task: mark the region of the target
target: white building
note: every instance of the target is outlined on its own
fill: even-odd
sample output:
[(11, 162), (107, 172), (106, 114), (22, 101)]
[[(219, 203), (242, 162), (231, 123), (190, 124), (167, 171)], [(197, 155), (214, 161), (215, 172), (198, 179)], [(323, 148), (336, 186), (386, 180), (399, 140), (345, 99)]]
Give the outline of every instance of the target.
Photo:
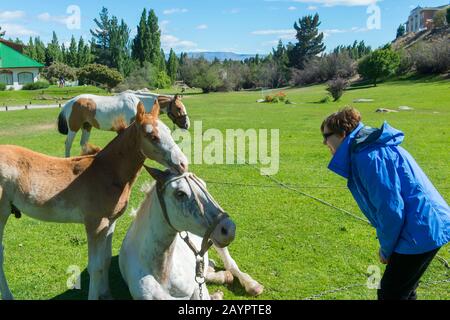
[(8, 41), (0, 39), (0, 83), (5, 83), (7, 89), (13, 88), (15, 90), (21, 89), (26, 84), (35, 82), (39, 80), (40, 69), (45, 66), (44, 65), (30, 58), (22, 53), (23, 47)]

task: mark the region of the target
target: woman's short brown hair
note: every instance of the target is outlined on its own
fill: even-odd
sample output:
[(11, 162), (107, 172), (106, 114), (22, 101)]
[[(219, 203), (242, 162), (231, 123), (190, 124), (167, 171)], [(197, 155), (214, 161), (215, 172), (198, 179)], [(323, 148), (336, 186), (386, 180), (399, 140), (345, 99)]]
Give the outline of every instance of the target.
[(361, 120), (361, 116), (360, 112), (356, 109), (352, 107), (345, 107), (338, 111), (334, 113), (329, 116), (322, 122), (321, 130), (323, 134), (325, 126), (332, 132), (339, 135), (347, 135), (351, 133), (358, 125)]

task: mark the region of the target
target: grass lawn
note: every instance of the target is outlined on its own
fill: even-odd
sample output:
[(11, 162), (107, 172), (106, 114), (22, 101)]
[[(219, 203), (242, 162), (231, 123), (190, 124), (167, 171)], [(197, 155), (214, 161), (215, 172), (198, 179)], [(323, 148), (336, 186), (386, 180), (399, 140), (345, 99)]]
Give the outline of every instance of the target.
[[(237, 224), (237, 237), (229, 249), (240, 267), (265, 286), (265, 292), (257, 299), (300, 299), (310, 297), (324, 291), (354, 285), (348, 290), (325, 294), (319, 299), (376, 299), (376, 290), (366, 288), (369, 265), (384, 267), (378, 261), (378, 244), (374, 229), (360, 221), (308, 198), (278, 187), (265, 177), (246, 165), (217, 165), (191, 164), (191, 171), (209, 182), (209, 190)], [(450, 106), (448, 81), (409, 81), (386, 82), (375, 88), (361, 88), (347, 91), (339, 102), (317, 103), (327, 94), (323, 85), (285, 90), (288, 98), (297, 104), (260, 104), (255, 101), (268, 93), (254, 92), (199, 94), (185, 95), (184, 100), (192, 122), (203, 120), (203, 130), (214, 128), (220, 129), (280, 129), (280, 168), (275, 178), (363, 217), (346, 186), (346, 181), (326, 169), (331, 154), (323, 144), (319, 128), (324, 117), (345, 105), (353, 105), (361, 111), (364, 124), (379, 127), (385, 119), (393, 126), (405, 132), (406, 137), (403, 146), (413, 155), (446, 200), (450, 201), (449, 138)], [(83, 226), (45, 223), (24, 216), (19, 220), (11, 217), (5, 231), (5, 268), (11, 289), (17, 299), (86, 299), (88, 286), (87, 263), (87, 246)], [(56, 131), (57, 109), (0, 112), (0, 144), (17, 144), (49, 155), (64, 156), (64, 137)], [(121, 279), (116, 256), (131, 219), (128, 213), (142, 201), (141, 185), (151, 179), (144, 170), (134, 187), (127, 213), (118, 221), (113, 243), (113, 261), (110, 275), (114, 298), (129, 298), (128, 291)], [(436, 258), (422, 279), (423, 283), (418, 291), (419, 299), (449, 299), (450, 282), (429, 283), (450, 278), (450, 271)], [(82, 290), (67, 290), (68, 268), (74, 265), (82, 270)], [(209, 291), (223, 290), (227, 299), (249, 299), (236, 282), (232, 287), (211, 286)], [(91, 136), (91, 143), (103, 146), (114, 137), (113, 133), (94, 130)], [(415, 110), (395, 113), (374, 113), (377, 108), (396, 109), (400, 106), (409, 106)], [(450, 246), (446, 245), (438, 254), (450, 261)], [(73, 154), (79, 153), (79, 134), (72, 149)], [(219, 184), (221, 182), (258, 185), (252, 187)], [(353, 100), (362, 98), (375, 100), (369, 103), (353, 103)], [(0, 106), (3, 102), (5, 92), (0, 94)], [(212, 251), (211, 256), (218, 262), (217, 255)], [(162, 119), (169, 124), (168, 117)]]
[(58, 104), (70, 99), (80, 94), (87, 93), (102, 95), (107, 95), (106, 91), (97, 87), (89, 86), (72, 87), (60, 88), (53, 85), (46, 89), (34, 90), (4, 91), (0, 91), (0, 107), (7, 106), (17, 106), (33, 104), (37, 105)]

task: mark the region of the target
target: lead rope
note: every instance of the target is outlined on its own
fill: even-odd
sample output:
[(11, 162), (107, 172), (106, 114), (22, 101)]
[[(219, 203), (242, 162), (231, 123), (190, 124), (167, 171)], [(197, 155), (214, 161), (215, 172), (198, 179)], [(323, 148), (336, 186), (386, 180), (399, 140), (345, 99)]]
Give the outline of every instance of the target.
[(157, 196), (165, 219), (169, 226), (177, 232), (194, 254), (196, 259), (196, 269), (195, 280), (199, 287), (199, 296), (200, 300), (203, 300), (203, 284), (205, 283), (204, 268), (205, 264), (204, 259), (205, 254), (214, 243), (209, 239), (211, 234), (219, 223), (222, 220), (228, 217), (228, 215), (204, 189), (198, 179), (192, 174), (182, 176), (182, 178), (185, 178), (194, 196), (195, 200), (200, 212), (204, 217), (204, 209), (196, 193), (195, 193), (189, 180), (190, 177), (204, 193), (206, 197), (216, 205), (219, 209), (219, 214), (215, 220), (210, 225), (204, 235), (200, 251), (198, 251), (190, 239), (186, 231), (179, 231), (172, 225), (168, 216), (167, 209), (163, 196), (163, 191), (166, 185), (157, 183)]

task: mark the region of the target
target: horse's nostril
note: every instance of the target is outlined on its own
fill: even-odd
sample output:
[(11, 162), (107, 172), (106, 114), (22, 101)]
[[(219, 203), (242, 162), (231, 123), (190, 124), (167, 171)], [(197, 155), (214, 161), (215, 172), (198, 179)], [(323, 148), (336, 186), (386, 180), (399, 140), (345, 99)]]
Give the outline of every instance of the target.
[(229, 235), (228, 234), (228, 230), (224, 227), (222, 227), (221, 230), (221, 234), (225, 236)]

